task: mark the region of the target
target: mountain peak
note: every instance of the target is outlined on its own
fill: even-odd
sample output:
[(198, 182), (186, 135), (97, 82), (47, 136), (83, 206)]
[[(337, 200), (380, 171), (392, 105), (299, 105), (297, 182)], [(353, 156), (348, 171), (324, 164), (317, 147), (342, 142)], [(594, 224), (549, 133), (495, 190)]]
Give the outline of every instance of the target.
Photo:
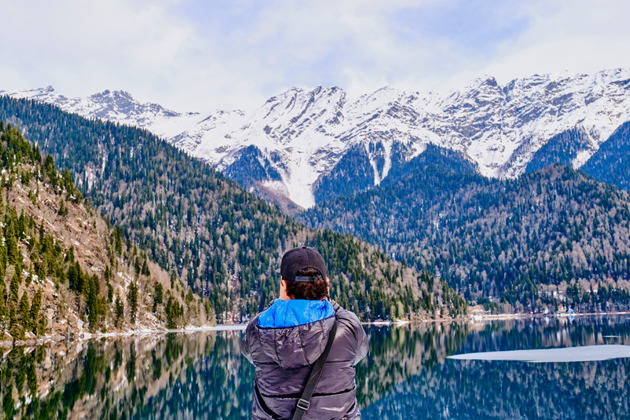
[[(418, 155), (429, 143), (461, 152), (477, 164), (480, 173), (486, 176), (512, 178), (522, 175), (536, 152), (555, 136), (579, 126), (588, 134), (587, 150), (578, 150), (581, 163), (623, 123), (630, 120), (630, 69), (611, 69), (588, 75), (572, 74), (537, 74), (513, 80), (502, 87), (492, 75), (485, 75), (472, 81), (464, 88), (444, 93), (428, 93), (410, 92), (387, 86), (349, 101), (344, 90), (337, 86), (292, 87), (270, 98), (258, 108), (250, 112), (218, 112), (202, 117), (198, 114), (169, 111), (156, 104), (140, 104), (128, 92), (107, 90), (87, 98), (67, 100), (54, 91), (44, 94), (39, 91), (22, 92), (14, 95), (56, 104), (66, 110), (88, 116), (146, 128), (220, 169), (229, 168), (252, 145), (261, 151), (255, 158), (268, 173), (278, 174), (272, 179), (258, 181), (257, 188), (272, 188), (305, 208), (313, 204), (313, 191), (319, 180), (335, 172), (373, 179), (360, 184), (374, 184), (374, 180), (381, 181), (395, 165), (401, 165)], [(344, 159), (352, 151), (352, 156)]]
[[(107, 89), (102, 92), (91, 95), (90, 98), (94, 100), (109, 100), (107, 99), (116, 100), (123, 100), (129, 102), (137, 102), (131, 94), (123, 90), (117, 90), (111, 91)], [(147, 103), (143, 105), (148, 105)]]
[(281, 102), (286, 100), (290, 100), (293, 98), (306, 96), (311, 97), (321, 97), (337, 95), (345, 95), (345, 91), (337, 86), (332, 86), (326, 87), (320, 85), (310, 88), (292, 87), (277, 95), (271, 97), (265, 102), (268, 103)]
[(481, 86), (486, 85), (494, 87), (498, 86), (498, 84), (494, 76), (486, 74), (482, 75), (482, 76), (475, 78), (469, 86)]

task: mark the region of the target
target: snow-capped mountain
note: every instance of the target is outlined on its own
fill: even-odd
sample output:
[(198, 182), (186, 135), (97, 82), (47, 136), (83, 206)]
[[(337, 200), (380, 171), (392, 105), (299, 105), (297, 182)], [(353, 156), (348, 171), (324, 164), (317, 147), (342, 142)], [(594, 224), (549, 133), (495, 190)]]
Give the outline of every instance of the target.
[(145, 128), (161, 136), (192, 155), (203, 159), (249, 188), (277, 202), (287, 198), (299, 206), (307, 208), (330, 196), (361, 190), (380, 183), (394, 166), (401, 165), (421, 153), (429, 143), (461, 152), (475, 162), (483, 175), (494, 177), (517, 177), (525, 171), (528, 164), (548, 141), (573, 130), (580, 134), (580, 141), (572, 145), (570, 163), (579, 168), (621, 124), (630, 120), (630, 69), (613, 69), (591, 74), (536, 75), (514, 80), (501, 87), (492, 76), (475, 80), (464, 88), (443, 94), (411, 92), (387, 88), (352, 99), (340, 88), (332, 87), (307, 90), (295, 88), (271, 98), (254, 112), (220, 111), (209, 114), (173, 112), (155, 104), (139, 104), (127, 92), (108, 91), (80, 99), (67, 99), (50, 88), (1, 93), (55, 104), (67, 111)]
[(155, 103), (141, 103), (136, 100), (128, 93), (124, 91), (113, 91), (107, 90), (89, 96), (85, 98), (67, 98), (53, 89), (52, 85), (45, 88), (11, 91), (0, 91), (0, 95), (7, 95), (17, 98), (25, 98), (55, 105), (68, 112), (75, 113), (85, 117), (92, 117), (146, 129), (166, 138), (173, 137), (194, 124), (199, 120), (200, 114), (195, 112), (181, 113), (166, 109)]

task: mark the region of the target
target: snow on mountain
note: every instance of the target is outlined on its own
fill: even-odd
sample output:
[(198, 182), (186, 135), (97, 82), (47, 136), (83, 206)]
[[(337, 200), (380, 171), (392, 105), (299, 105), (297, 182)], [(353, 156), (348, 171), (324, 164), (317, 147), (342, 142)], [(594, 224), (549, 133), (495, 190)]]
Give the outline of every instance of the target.
[(180, 113), (166, 109), (157, 104), (151, 103), (142, 104), (137, 101), (128, 93), (124, 91), (113, 91), (107, 90), (89, 96), (85, 98), (68, 98), (55, 91), (52, 85), (44, 88), (15, 91), (0, 91), (0, 95), (7, 95), (17, 98), (26, 98), (58, 106), (65, 111), (78, 114), (87, 117), (95, 117), (105, 120), (147, 129), (163, 137), (170, 138), (180, 133), (200, 120), (200, 114), (195, 112)]
[[(349, 176), (368, 180), (371, 185), (379, 184), (392, 168), (422, 153), (428, 143), (462, 152), (477, 164), (482, 174), (493, 177), (515, 177), (522, 174), (535, 153), (552, 137), (574, 128), (587, 134), (586, 146), (577, 153), (573, 162), (576, 167), (583, 165), (617, 127), (630, 119), (630, 69), (612, 69), (589, 75), (583, 74), (537, 75), (512, 81), (501, 87), (492, 76), (476, 79), (463, 88), (442, 94), (401, 91), (387, 87), (353, 99), (338, 87), (317, 87), (311, 90), (294, 88), (271, 98), (254, 112), (218, 111), (208, 115), (174, 112), (155, 104), (140, 104), (124, 91), (107, 91), (84, 98), (67, 99), (50, 88), (0, 93), (52, 103), (68, 111), (145, 128), (161, 136), (191, 154), (230, 174), (238, 173), (240, 182), (252, 190), (285, 197), (301, 207), (308, 208), (315, 204), (315, 191), (325, 178), (332, 182), (347, 182)], [(363, 173), (348, 174), (342, 159), (350, 150), (370, 162), (360, 168)], [(246, 183), (247, 170), (253, 172), (256, 165), (258, 178)], [(330, 174), (340, 174), (344, 176), (332, 179)]]

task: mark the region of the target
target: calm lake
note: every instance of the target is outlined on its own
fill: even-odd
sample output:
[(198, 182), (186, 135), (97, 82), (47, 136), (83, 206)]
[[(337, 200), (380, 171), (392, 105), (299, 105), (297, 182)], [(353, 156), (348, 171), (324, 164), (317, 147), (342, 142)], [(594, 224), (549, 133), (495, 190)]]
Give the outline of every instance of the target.
[[(358, 396), (364, 419), (451, 418), (455, 419), (504, 418), (603, 419), (630, 418), (630, 346), (630, 317), (602, 317), (558, 318), (467, 323), (409, 325), (398, 327), (366, 327), (370, 337), (370, 354), (357, 368)], [(4, 351), (0, 364), (1, 415), (8, 418), (209, 418), (249, 418), (254, 369), (239, 353), (240, 330), (179, 334), (149, 335), (29, 348)], [(511, 352), (515, 350), (538, 350), (585, 346), (597, 346), (579, 349)]]

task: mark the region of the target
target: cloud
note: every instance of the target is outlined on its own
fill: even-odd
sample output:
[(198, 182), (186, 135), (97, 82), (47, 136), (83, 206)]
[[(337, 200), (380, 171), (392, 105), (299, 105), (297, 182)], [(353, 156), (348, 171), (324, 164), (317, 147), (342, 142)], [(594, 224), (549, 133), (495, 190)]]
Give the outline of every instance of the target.
[(77, 0), (7, 2), (2, 13), (7, 17), (0, 26), (0, 90), (51, 85), (67, 96), (82, 96), (105, 89), (126, 89), (141, 100), (158, 102), (179, 111), (258, 106), (268, 97), (294, 86), (337, 85), (355, 94), (365, 93), (385, 85), (424, 91), (451, 88), (483, 74), (494, 74), (503, 82), (518, 76), (564, 70), (584, 72), (630, 65), (630, 56), (624, 53), (630, 40), (630, 30), (623, 20), (630, 10), (624, 1), (566, 1), (452, 0), (394, 1), (360, 0), (331, 1), (247, 0), (218, 1), (186, 0), (115, 0), (86, 2)]
[(5, 19), (0, 28), (2, 43), (0, 50), (0, 60), (5, 64), (0, 72), (2, 79), (13, 87), (35, 87), (51, 83), (64, 93), (71, 95), (84, 95), (104, 88), (122, 88), (149, 94), (151, 81), (158, 77), (169, 78), (187, 44), (192, 41), (193, 32), (183, 23), (171, 20), (166, 7), (149, 3), (132, 3), (116, 0), (104, 2), (91, 2), (62, 0), (58, 1), (11, 2), (5, 5), (3, 13), (12, 19)]
[(630, 27), (627, 23), (627, 17), (630, 12), (630, 3), (623, 1), (598, 1), (573, 0), (552, 2), (553, 7), (545, 9), (541, 8), (527, 10), (531, 17), (531, 25), (515, 42), (504, 43), (493, 58), (485, 64), (484, 72), (497, 75), (502, 81), (537, 73), (555, 73), (565, 71), (574, 72), (593, 72), (607, 68), (630, 67), (630, 56), (626, 53), (630, 40)]

